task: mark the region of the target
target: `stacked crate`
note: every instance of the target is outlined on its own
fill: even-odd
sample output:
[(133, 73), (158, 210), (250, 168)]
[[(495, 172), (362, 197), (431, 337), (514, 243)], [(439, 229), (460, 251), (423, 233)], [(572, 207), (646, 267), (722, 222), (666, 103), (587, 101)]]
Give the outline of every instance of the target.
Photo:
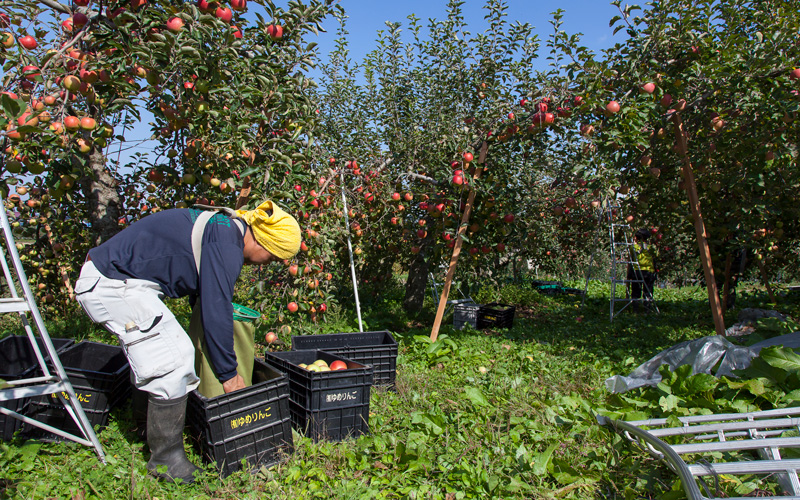
[[(264, 361), (289, 375), (289, 406), (294, 428), (317, 441), (321, 439), (337, 440), (368, 433), (370, 391), (373, 380), (373, 370), (371, 366), (367, 366), (322, 350), (300, 350), (285, 352), (266, 352)], [(320, 359), (330, 364), (337, 360), (342, 361), (348, 366), (346, 370), (317, 372), (301, 368), (301, 364), (309, 365)]]
[[(59, 358), (72, 385), (76, 395), (91, 425), (103, 428), (107, 424), (110, 411), (124, 402), (129, 398), (132, 388), (130, 381), (130, 367), (123, 348), (95, 342), (85, 341), (73, 345), (59, 354)], [(57, 393), (32, 399), (26, 413), (28, 417), (56, 428), (78, 435), (82, 434), (72, 418), (58, 399)], [(57, 440), (61, 438), (27, 424), (26, 428), (31, 436), (44, 440)], [(68, 398), (67, 393), (62, 393), (63, 398)]]
[(300, 350), (317, 349), (325, 351), (373, 368), (373, 384), (378, 385), (394, 386), (396, 377), (396, 360), (399, 346), (389, 331), (373, 331), (371, 332), (360, 332), (302, 336), (292, 336), (292, 350)]
[(224, 477), (240, 469), (242, 459), (254, 467), (269, 466), (279, 462), (283, 456), (292, 452), (293, 444), (289, 406), (289, 384), (287, 376), (257, 358), (254, 365), (252, 385), (240, 390), (208, 399), (196, 391), (190, 392), (187, 416), (187, 424), (201, 454), (207, 461), (216, 463)]
[[(25, 336), (10, 336), (0, 340), (0, 379), (10, 381), (30, 378), (41, 373), (37, 359), (29, 338)], [(18, 419), (0, 413), (0, 440), (10, 440), (16, 431), (20, 429), (22, 421)], [(22, 398), (0, 402), (0, 406), (20, 414), (25, 414), (30, 402), (30, 398)], [(58, 354), (75, 343), (72, 339), (50, 339)], [(44, 360), (48, 361), (47, 352), (40, 337), (36, 338)]]

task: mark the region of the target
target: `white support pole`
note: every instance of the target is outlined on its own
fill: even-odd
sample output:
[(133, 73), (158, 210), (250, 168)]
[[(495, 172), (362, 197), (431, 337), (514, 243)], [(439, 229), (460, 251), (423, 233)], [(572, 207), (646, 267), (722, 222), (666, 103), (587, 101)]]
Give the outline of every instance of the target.
[(340, 169), (341, 190), (344, 207), (344, 217), (349, 255), (352, 281), (353, 282), (355, 301), (358, 319), (359, 331), (363, 333), (363, 328), (360, 307), (360, 303), (357, 285), (356, 275), (353, 256), (353, 252), (350, 235), (349, 218), (345, 192), (343, 171)]

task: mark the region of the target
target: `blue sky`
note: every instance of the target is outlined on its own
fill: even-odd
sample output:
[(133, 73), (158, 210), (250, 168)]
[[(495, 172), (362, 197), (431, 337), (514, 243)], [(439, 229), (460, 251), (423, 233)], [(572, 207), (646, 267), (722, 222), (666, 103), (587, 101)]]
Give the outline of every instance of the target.
[[(613, 39), (608, 24), (609, 20), (619, 11), (606, 0), (561, 0), (554, 2), (538, 2), (531, 0), (507, 0), (507, 18), (510, 22), (517, 21), (530, 23), (539, 35), (540, 40), (544, 41), (552, 30), (550, 23), (552, 12), (559, 8), (564, 10), (563, 29), (570, 34), (580, 32), (584, 34), (583, 45), (595, 50), (606, 48), (622, 38), (621, 34)], [(385, 21), (400, 22), (405, 26), (409, 15), (413, 13), (423, 21), (430, 18), (443, 19), (447, 14), (447, 0), (410, 0), (391, 2), (384, 0), (341, 0), (340, 4), (345, 10), (348, 16), (347, 28), (349, 32), (351, 55), (354, 61), (361, 60), (366, 53), (374, 47), (377, 31), (385, 28)], [(483, 18), (485, 13), (483, 0), (467, 0), (462, 7), (467, 22), (473, 33), (485, 30), (487, 26)], [(325, 26), (329, 33), (321, 34), (318, 41), (323, 59), (332, 48), (337, 27), (335, 19), (330, 19)]]
[[(531, 23), (543, 46), (552, 30), (550, 23), (552, 12), (559, 8), (564, 10), (562, 29), (569, 34), (582, 33), (582, 45), (598, 52), (622, 40), (622, 33), (613, 38), (608, 22), (619, 11), (606, 0), (561, 0), (549, 3), (530, 0), (505, 0), (508, 6), (507, 15), (508, 22), (520, 21)], [(412, 13), (422, 20), (421, 24), (425, 26), (429, 18), (444, 19), (447, 14), (447, 0), (341, 0), (340, 4), (348, 16), (347, 25), (350, 55), (353, 62), (360, 62), (367, 53), (374, 48), (378, 30), (385, 30), (385, 21), (400, 22), (404, 28), (408, 23), (407, 17)], [(462, 7), (470, 31), (475, 34), (486, 30), (484, 0), (467, 0)], [(338, 22), (332, 16), (323, 25), (327, 32), (321, 33), (317, 39), (321, 61), (326, 61), (330, 52), (334, 47)], [(142, 114), (144, 122), (125, 136), (130, 142), (149, 138), (150, 132), (147, 122), (152, 119), (147, 112)], [(123, 166), (134, 152), (146, 153), (153, 147), (152, 143), (144, 142), (122, 152), (121, 159)], [(545, 64), (544, 46), (540, 51), (540, 60)], [(251, 11), (262, 9), (253, 3), (249, 5)], [(286, 5), (287, 0), (277, 0), (275, 4)], [(116, 158), (116, 150), (110, 157)]]

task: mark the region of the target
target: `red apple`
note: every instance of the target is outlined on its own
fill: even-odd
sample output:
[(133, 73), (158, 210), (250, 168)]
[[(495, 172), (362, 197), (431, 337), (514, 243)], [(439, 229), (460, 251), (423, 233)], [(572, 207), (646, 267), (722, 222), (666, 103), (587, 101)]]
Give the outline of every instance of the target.
[(329, 366), (331, 371), (343, 370), (347, 370), (347, 366), (345, 362), (341, 360), (335, 360)]
[(25, 79), (30, 81), (34, 81), (38, 77), (41, 75), (37, 66), (27, 65), (22, 68), (22, 71)]
[(614, 101), (610, 101), (606, 106), (606, 109), (609, 113), (614, 114), (620, 111), (620, 106), (618, 102)]
[(663, 107), (668, 107), (671, 105), (672, 101), (673, 100), (671, 95), (670, 94), (666, 94), (661, 98), (660, 103)]
[(61, 80), (61, 85), (67, 90), (73, 93), (79, 92), (82, 84), (81, 80), (77, 77), (73, 75), (68, 75)]
[(38, 44), (36, 40), (32, 36), (26, 35), (18, 39), (19, 44), (23, 46), (25, 49), (32, 50), (36, 48)]
[(265, 337), (266, 342), (270, 344), (276, 341), (278, 338), (275, 332), (268, 332)]
[(473, 161), (473, 157), (474, 158), (472, 153), (466, 152), (468, 153), (464, 153), (463, 158), (465, 162), (469, 162)]
[(655, 91), (656, 86), (654, 82), (650, 82), (643, 84), (641, 87), (642, 92), (646, 93), (651, 94)]
[(295, 302), (293, 301), (287, 304), (287, 309), (290, 310), (288, 311), (293, 313), (296, 312), (298, 309), (298, 304)]
[(404, 194), (404, 199), (407, 201), (412, 201), (413, 199), (413, 194), (409, 192), (408, 192)]
[(515, 217), (513, 214), (508, 214), (504, 216), (504, 220), (506, 223), (510, 223), (514, 221)]
[(84, 14), (80, 12), (75, 12), (72, 17), (73, 25), (74, 27), (79, 28), (84, 26), (89, 23), (89, 18)]
[[(283, 34), (283, 30), (282, 26), (277, 24), (273, 25), (272, 24), (267, 27), (267, 32), (270, 37), (274, 40), (278, 40), (282, 38)], [(356, 168), (355, 162), (352, 163), (354, 164), (353, 168)]]
[(217, 8), (215, 13), (216, 17), (223, 21), (227, 22), (231, 22), (233, 14), (230, 8), (224, 7)]
[(94, 119), (90, 117), (86, 116), (80, 119), (80, 127), (85, 130), (90, 131), (95, 129), (97, 124), (95, 119)]
[(184, 21), (178, 17), (171, 17), (166, 24), (166, 28), (173, 33), (177, 33), (181, 31), (185, 25)]
[(792, 70), (789, 75), (790, 79), (795, 80), (800, 79), (800, 68), (796, 68)]
[(231, 9), (238, 11), (242, 11), (246, 10), (247, 6), (247, 0), (231, 0), (230, 5), (231, 5)]
[(64, 125), (66, 129), (72, 131), (77, 130), (80, 126), (80, 118), (71, 115), (64, 118)]
[(399, 193), (395, 192), (391, 195), (392, 200), (397, 201), (398, 201), (401, 199), (401, 195)]
[[(323, 313), (326, 312), (327, 308), (326, 304), (325, 303), (321, 303), (323, 304), (320, 304), (319, 309), (318, 307), (319, 312)], [(328, 279), (330, 279), (329, 277)]]

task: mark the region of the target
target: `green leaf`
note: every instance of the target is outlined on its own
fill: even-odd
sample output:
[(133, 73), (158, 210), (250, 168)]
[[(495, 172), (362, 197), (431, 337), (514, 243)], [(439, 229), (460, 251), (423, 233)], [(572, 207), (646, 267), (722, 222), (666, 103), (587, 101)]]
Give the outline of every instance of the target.
[(543, 476), (547, 471), (554, 451), (561, 445), (557, 442), (552, 444), (543, 452), (536, 455), (532, 464), (533, 473), (538, 476)]
[(465, 393), (468, 399), (474, 404), (478, 406), (489, 406), (489, 402), (483, 393), (479, 388), (473, 387), (468, 387), (465, 389)]
[(20, 99), (15, 99), (11, 98), (8, 94), (2, 94), (0, 97), (0, 101), (5, 114), (15, 119), (21, 116), (25, 109), (25, 103)]
[(791, 349), (781, 346), (776, 346), (763, 349), (760, 353), (760, 358), (767, 362), (771, 366), (782, 369), (786, 371), (796, 371), (800, 370), (800, 356)]

